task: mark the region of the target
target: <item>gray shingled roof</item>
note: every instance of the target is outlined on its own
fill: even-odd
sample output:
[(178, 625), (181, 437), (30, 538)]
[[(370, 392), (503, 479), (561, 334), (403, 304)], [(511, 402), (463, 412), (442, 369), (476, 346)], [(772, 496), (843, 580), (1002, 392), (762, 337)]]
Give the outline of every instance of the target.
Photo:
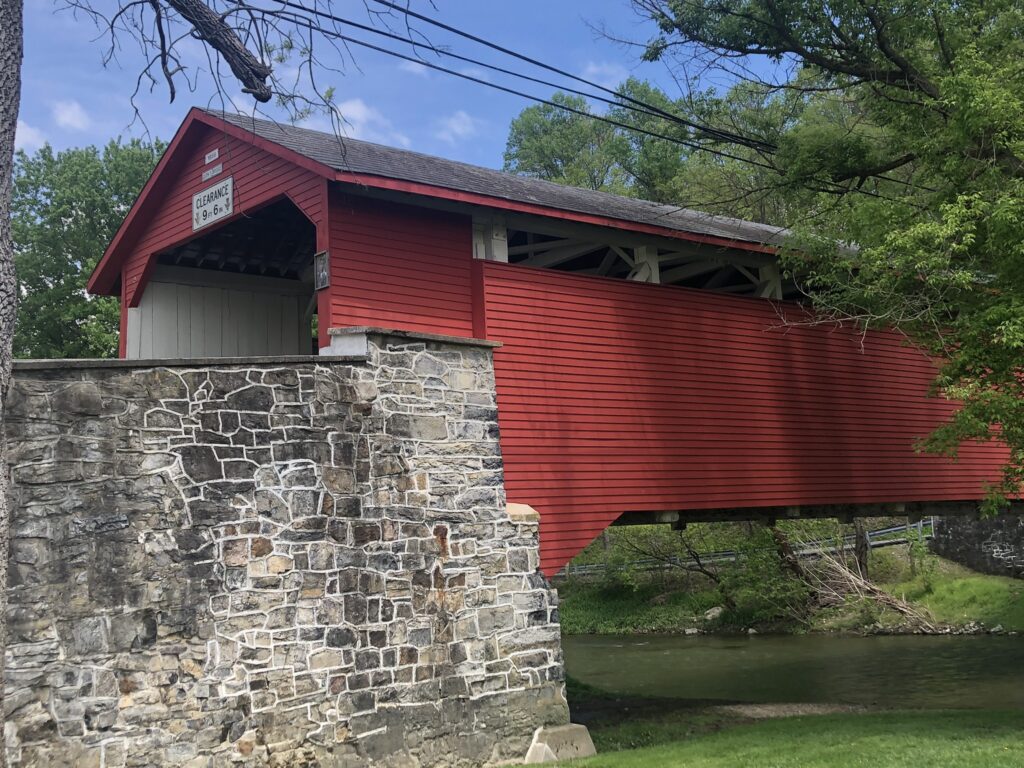
[(346, 138), (341, 143), (334, 134), (254, 118), (250, 116), (206, 110), (210, 114), (334, 169), (435, 186), (561, 210), (600, 216), (687, 232), (749, 242), (775, 245), (781, 243), (787, 231), (776, 227), (617, 195), (561, 185), (397, 148)]

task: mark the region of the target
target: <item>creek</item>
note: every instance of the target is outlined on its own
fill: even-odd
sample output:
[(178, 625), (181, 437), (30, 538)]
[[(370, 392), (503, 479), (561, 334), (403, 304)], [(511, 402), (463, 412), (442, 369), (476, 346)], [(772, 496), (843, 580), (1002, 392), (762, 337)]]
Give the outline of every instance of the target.
[(760, 703), (825, 703), (891, 708), (964, 708), (993, 709), (1024, 708), (1024, 636), (838, 636), (813, 634), (800, 636), (711, 636), (648, 635), (631, 637), (607, 636), (565, 636), (562, 640), (568, 674), (581, 682), (618, 695)]

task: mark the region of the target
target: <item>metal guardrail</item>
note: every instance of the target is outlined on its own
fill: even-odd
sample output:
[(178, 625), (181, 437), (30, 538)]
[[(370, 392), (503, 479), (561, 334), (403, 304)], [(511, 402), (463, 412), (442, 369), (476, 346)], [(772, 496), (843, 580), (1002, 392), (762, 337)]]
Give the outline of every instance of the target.
[[(600, 575), (613, 568), (619, 568), (646, 571), (668, 570), (683, 567), (689, 562), (689, 558), (673, 558), (666, 560), (654, 558), (640, 558), (629, 562), (612, 565), (605, 563), (596, 563), (575, 565), (569, 564), (556, 574), (556, 578), (563, 578), (571, 576), (593, 576)], [(908, 536), (891, 537), (895, 534), (917, 530), (917, 539), (930, 540), (934, 534), (934, 518), (929, 518), (927, 522), (923, 519), (914, 524), (894, 526), (867, 532), (868, 546), (873, 549), (909, 543), (912, 539)], [(794, 552), (797, 557), (813, 557), (824, 552), (833, 553), (841, 550), (846, 551), (854, 548), (856, 541), (856, 534), (844, 535), (842, 546), (836, 546), (834, 538), (813, 540)], [(702, 564), (709, 564), (735, 561), (740, 554), (733, 550), (699, 553)]]

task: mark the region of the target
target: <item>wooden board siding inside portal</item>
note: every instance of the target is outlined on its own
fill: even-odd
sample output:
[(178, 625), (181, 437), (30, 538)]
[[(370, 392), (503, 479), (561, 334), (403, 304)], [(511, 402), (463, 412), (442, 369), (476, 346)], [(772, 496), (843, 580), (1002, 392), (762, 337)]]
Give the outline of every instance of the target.
[(622, 512), (825, 504), (977, 499), (1004, 457), (997, 445), (964, 445), (959, 463), (915, 452), (913, 444), (949, 415), (952, 404), (925, 396), (935, 372), (932, 362), (890, 333), (857, 334), (829, 326), (782, 327), (777, 307), (768, 301), (489, 263), (484, 268), (488, 336), (505, 344), (495, 355), (502, 448), (509, 501), (531, 504), (542, 514), (542, 561), (545, 572), (555, 572)]
[(158, 267), (146, 287), (138, 307), (129, 309), (126, 333), (125, 357), (132, 359), (307, 355), (311, 353), (310, 321), (304, 312), (310, 300), (297, 281), (211, 272), (207, 270)]

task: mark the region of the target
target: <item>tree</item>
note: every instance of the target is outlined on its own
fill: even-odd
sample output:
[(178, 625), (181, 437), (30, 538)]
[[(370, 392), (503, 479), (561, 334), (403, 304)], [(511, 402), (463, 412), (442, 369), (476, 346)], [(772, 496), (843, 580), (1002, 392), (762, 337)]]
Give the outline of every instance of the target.
[(953, 418), (925, 441), (924, 447), (953, 454), (963, 440), (1001, 439), (1010, 450), (1002, 481), (991, 488), (986, 508), (996, 510), (1024, 481), (1024, 69), (1019, 65), (1024, 51), (1024, 7), (1015, 0), (852, 0), (825, 5), (807, 0), (633, 0), (634, 8), (658, 25), (659, 33), (648, 43), (646, 57), (678, 66), (695, 61), (767, 92), (790, 93), (804, 103), (798, 120), (783, 125), (768, 163), (788, 187), (812, 195), (794, 223), (787, 264), (826, 317), (898, 328), (944, 362), (936, 383), (937, 392), (962, 403)]
[[(693, 159), (693, 153), (684, 145), (671, 140), (689, 140), (693, 138), (692, 131), (685, 126), (674, 124), (655, 114), (628, 109), (625, 105), (610, 107), (607, 116), (628, 127), (618, 131), (620, 139), (614, 148), (616, 161), (629, 181), (629, 193), (637, 197), (653, 201), (687, 205), (679, 196), (679, 177)], [(635, 78), (630, 78), (617, 88), (620, 100), (632, 100), (646, 104), (670, 114), (692, 117), (693, 111), (684, 104), (675, 102), (659, 89)], [(651, 133), (667, 137), (667, 139), (655, 137)]]
[[(671, 184), (670, 193), (678, 204), (717, 214), (777, 225), (785, 225), (813, 209), (813, 194), (790, 183), (774, 166), (770, 152), (741, 145), (724, 146), (721, 140), (712, 137), (706, 144), (712, 149), (728, 149), (728, 157), (709, 152), (693, 151)], [(756, 83), (740, 82), (720, 96), (713, 92), (699, 93), (689, 99), (694, 119), (720, 132), (755, 138), (763, 146), (777, 146), (787, 127), (796, 123), (807, 107), (807, 100), (802, 93), (788, 90), (779, 92)]]
[(602, 191), (624, 192), (626, 186), (621, 169), (617, 163), (616, 145), (620, 140), (613, 126), (587, 117), (591, 110), (585, 98), (558, 92), (551, 97), (551, 101), (578, 111), (573, 113), (544, 103), (525, 108), (511, 124), (504, 157), (504, 170), (562, 184)]
[[(0, 0), (0, 416), (6, 404), (11, 381), (13, 342), (17, 302), (10, 217), (10, 206), (12, 190), (12, 164), (21, 86), (20, 76), (23, 48), (23, 13), (22, 0)], [(6, 596), (10, 526), (6, 437), (0, 429), (0, 617), (5, 616), (7, 604)], [(5, 620), (0, 622), (0, 651), (6, 650), (7, 629)], [(5, 750), (0, 750), (0, 767), (7, 764)], [(4, 706), (3, 686), (0, 684), (0, 712)], [(0, 656), (0, 673), (4, 667)]]
[[(647, 82), (630, 78), (617, 88), (618, 100), (603, 113), (595, 113), (585, 98), (557, 93), (550, 100), (575, 112), (549, 105), (526, 107), (511, 124), (505, 154), (505, 170), (537, 178), (769, 223), (781, 223), (798, 195), (773, 167), (763, 164), (761, 152), (748, 146), (732, 147), (727, 156), (699, 151), (699, 147), (719, 143), (713, 133), (721, 131), (756, 137), (758, 143), (776, 141), (782, 129), (804, 105), (802, 99), (741, 83), (724, 94), (702, 93), (691, 98), (674, 100)], [(708, 131), (665, 119), (658, 111), (676, 116)], [(606, 123), (587, 117), (589, 113), (608, 119)], [(633, 108), (638, 102), (651, 108), (646, 111)]]
[[(556, 106), (545, 104), (527, 107), (511, 122), (504, 158), (504, 170), (558, 183), (658, 201), (674, 202), (674, 183), (687, 161), (687, 147), (671, 139), (685, 140), (691, 135), (687, 128), (672, 124), (656, 114), (638, 112), (627, 108), (625, 99), (635, 99), (672, 113), (681, 110), (663, 92), (647, 83), (631, 78), (618, 88), (621, 105), (613, 105), (604, 113), (596, 113), (584, 97), (557, 92), (550, 99)], [(607, 118), (607, 123), (587, 116), (592, 114)]]
[(84, 284), (147, 179), (164, 147), (162, 143), (149, 144), (134, 140), (126, 144), (113, 141), (101, 150), (91, 147), (55, 152), (47, 145), (30, 156), (21, 151), (15, 158), (12, 215), (13, 238), (20, 305), (13, 348), (16, 357), (41, 358), (116, 357), (118, 347), (119, 303), (115, 298), (86, 296)]

